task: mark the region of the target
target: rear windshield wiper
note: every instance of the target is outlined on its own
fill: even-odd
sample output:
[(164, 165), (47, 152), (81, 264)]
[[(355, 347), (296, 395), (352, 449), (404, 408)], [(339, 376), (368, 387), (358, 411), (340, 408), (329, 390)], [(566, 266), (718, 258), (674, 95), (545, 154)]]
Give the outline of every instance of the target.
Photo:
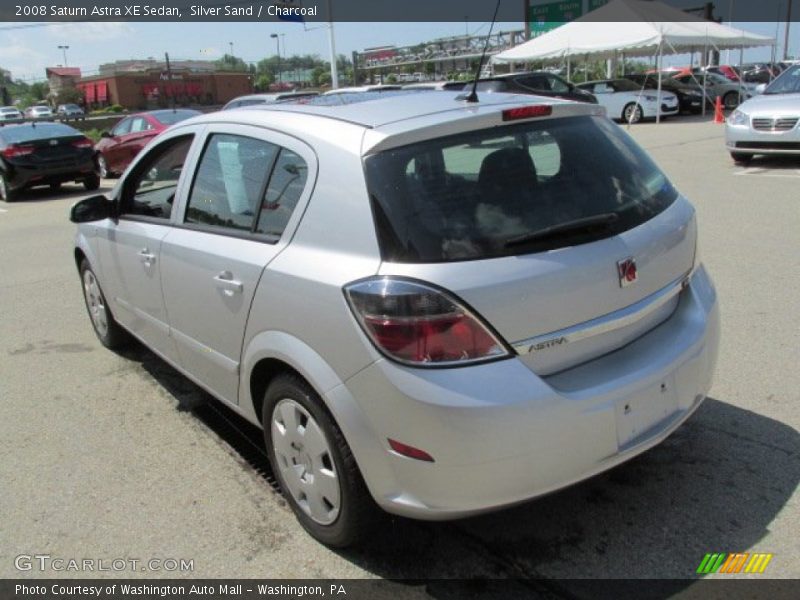
[(603, 213), (566, 222), (517, 236), (508, 239), (504, 245), (507, 248), (530, 243), (559, 236), (580, 232), (588, 229), (608, 227), (620, 218), (616, 213)]

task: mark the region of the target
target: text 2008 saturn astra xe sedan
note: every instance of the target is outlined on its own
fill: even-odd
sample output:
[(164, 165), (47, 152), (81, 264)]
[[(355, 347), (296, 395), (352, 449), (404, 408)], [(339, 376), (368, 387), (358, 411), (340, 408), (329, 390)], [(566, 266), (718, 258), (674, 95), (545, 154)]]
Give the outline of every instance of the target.
[(663, 441), (697, 409), (710, 387), (717, 354), (719, 322), (715, 289), (696, 252), (697, 229), (694, 209), (645, 153), (595, 105), (496, 93), (471, 104), (452, 92), (420, 92), (321, 97), (305, 104), (283, 104), (207, 114), (179, 123), (151, 142), (109, 194), (78, 202), (70, 217), (79, 224), (74, 252), (91, 320), (101, 343), (113, 348), (133, 335), (189, 378), (263, 429), (270, 461), (286, 497), (303, 526), (319, 540), (338, 547), (356, 542), (379, 510), (421, 519), (451, 519), (521, 502), (600, 473)]

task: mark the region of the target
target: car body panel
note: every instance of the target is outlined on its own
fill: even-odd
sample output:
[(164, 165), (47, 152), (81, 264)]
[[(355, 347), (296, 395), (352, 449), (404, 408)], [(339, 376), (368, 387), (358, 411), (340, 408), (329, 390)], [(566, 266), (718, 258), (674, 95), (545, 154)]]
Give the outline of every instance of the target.
[[(118, 122), (111, 131), (109, 136), (101, 138), (95, 146), (97, 153), (103, 156), (109, 171), (115, 173), (122, 173), (132, 161), (150, 141), (170, 126), (156, 118), (162, 113), (169, 113), (169, 110), (159, 110), (149, 112), (133, 114), (125, 117)], [(197, 111), (190, 111), (183, 109), (177, 109), (183, 112), (190, 113), (184, 118), (190, 118), (192, 114), (201, 114)]]
[[(599, 103), (605, 107), (610, 118), (623, 120), (626, 107), (632, 105), (641, 107), (643, 118), (654, 118), (660, 113), (661, 117), (677, 114), (679, 110), (678, 99), (674, 93), (662, 90), (659, 99), (658, 93), (646, 88), (635, 91), (617, 91), (617, 84), (621, 80), (602, 80), (583, 83), (577, 87), (593, 92)], [(622, 80), (628, 87), (632, 82), (626, 79)]]
[[(588, 103), (597, 103), (595, 96), (579, 86), (575, 86), (557, 75), (546, 71), (533, 71), (531, 72), (519, 72), (479, 79), (477, 88), (478, 92), (493, 93), (529, 94), (541, 96)], [(471, 87), (472, 82), (468, 82), (467, 86)]]

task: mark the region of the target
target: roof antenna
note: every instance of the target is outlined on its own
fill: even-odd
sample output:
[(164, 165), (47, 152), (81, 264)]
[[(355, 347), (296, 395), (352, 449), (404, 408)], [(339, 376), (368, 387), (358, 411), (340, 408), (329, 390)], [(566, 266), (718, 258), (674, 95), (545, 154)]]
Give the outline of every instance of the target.
[(483, 66), (492, 32), (497, 16), (500, 4), (500, 0), (497, 0), (496, 6), (489, 30), (485, 42), (484, 47), (470, 93), (464, 100), (469, 103), (478, 103), (479, 101), (476, 91), (478, 82)]

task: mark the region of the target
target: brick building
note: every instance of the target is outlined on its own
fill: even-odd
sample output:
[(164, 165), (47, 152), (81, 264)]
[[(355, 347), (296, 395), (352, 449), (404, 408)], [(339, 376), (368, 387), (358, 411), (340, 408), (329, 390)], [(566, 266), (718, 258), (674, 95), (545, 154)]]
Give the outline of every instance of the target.
[(169, 106), (174, 102), (176, 106), (223, 104), (237, 96), (252, 93), (253, 87), (252, 74), (239, 72), (201, 72), (185, 68), (173, 68), (170, 75), (165, 69), (157, 68), (139, 72), (121, 71), (82, 78), (75, 85), (83, 95), (85, 107), (92, 109), (118, 104), (128, 109), (151, 109)]

